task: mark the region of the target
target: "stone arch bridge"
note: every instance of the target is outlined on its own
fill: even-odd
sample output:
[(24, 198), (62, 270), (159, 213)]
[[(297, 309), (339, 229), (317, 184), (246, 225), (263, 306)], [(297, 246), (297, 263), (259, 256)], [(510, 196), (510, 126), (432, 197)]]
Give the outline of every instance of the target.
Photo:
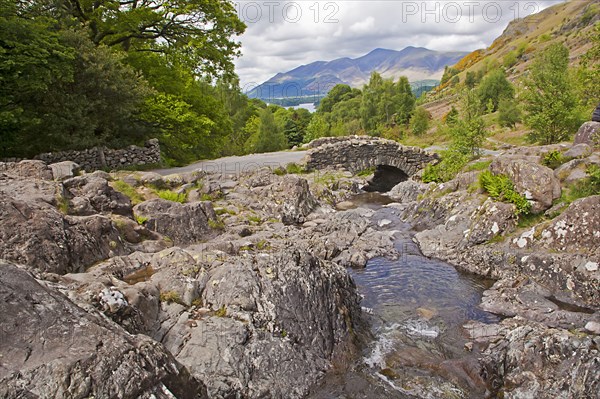
[(376, 169), (374, 176), (366, 190), (371, 191), (388, 191), (396, 184), (407, 179), (425, 167), (429, 163), (440, 160), (437, 154), (428, 152), (418, 147), (403, 146), (395, 141), (367, 136), (349, 136), (345, 137), (325, 138), (315, 140), (308, 145), (309, 149), (304, 159), (307, 170), (318, 170), (330, 168), (338, 169), (342, 168), (354, 173), (372, 168)]

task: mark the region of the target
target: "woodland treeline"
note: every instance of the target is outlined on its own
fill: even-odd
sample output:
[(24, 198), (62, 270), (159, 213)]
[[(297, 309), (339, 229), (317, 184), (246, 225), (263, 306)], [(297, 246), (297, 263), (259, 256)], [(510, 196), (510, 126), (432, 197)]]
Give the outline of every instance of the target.
[[(87, 148), (98, 145), (117, 147), (142, 143), (149, 138), (159, 138), (166, 162), (175, 165), (206, 158), (287, 149), (318, 137), (357, 134), (367, 134), (399, 140), (408, 135), (422, 135), (431, 128), (430, 115), (418, 103), (407, 79), (388, 80), (373, 72), (368, 84), (361, 89), (338, 84), (322, 99), (316, 114), (303, 109), (287, 109), (245, 96), (240, 89), (232, 60), (240, 54), (239, 36), (246, 30), (230, 1), (220, 0), (0, 0), (0, 157), (30, 157), (42, 152)], [(546, 82), (537, 90), (515, 89), (507, 79), (502, 65), (497, 65), (459, 82), (452, 78), (454, 86), (463, 87), (463, 105), (446, 116), (443, 127), (480, 137), (484, 128), (481, 115), (498, 112), (503, 124), (510, 126), (524, 119), (537, 132), (547, 133), (549, 125), (552, 136), (532, 136), (537, 141), (552, 142), (562, 139), (579, 122), (581, 105), (590, 106), (597, 96), (597, 53), (589, 53), (590, 65), (575, 86), (572, 71), (568, 71), (568, 51), (556, 48), (534, 69), (523, 87), (535, 85), (535, 80), (554, 82), (551, 88), (561, 96), (551, 93)], [(522, 111), (516, 106), (515, 95), (521, 95), (528, 108)], [(526, 92), (534, 93), (537, 98), (528, 98)], [(556, 126), (557, 117), (565, 122)]]

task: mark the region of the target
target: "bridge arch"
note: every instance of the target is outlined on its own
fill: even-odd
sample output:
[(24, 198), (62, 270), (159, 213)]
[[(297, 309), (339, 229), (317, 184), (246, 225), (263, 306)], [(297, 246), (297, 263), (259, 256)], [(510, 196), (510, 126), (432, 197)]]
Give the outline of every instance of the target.
[[(349, 136), (345, 137), (317, 139), (309, 144), (309, 150), (304, 160), (307, 170), (318, 170), (330, 168), (339, 169), (346, 169), (354, 174), (370, 168), (375, 168), (375, 180), (385, 175), (390, 176), (390, 174), (396, 176), (385, 185), (391, 184), (394, 178), (400, 181), (408, 179), (431, 162), (436, 162), (440, 159), (437, 154), (428, 152), (418, 147), (403, 146), (395, 141), (367, 136)], [(379, 189), (375, 191), (388, 191)]]

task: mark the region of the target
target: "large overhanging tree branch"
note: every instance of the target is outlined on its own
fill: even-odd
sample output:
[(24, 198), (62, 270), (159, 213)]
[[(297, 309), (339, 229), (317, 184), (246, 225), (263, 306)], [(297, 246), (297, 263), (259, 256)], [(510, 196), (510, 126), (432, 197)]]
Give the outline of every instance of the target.
[(56, 0), (61, 2), (60, 7), (89, 30), (91, 39), (98, 45), (118, 46), (127, 51), (143, 51), (164, 52), (178, 55), (199, 73), (214, 76), (233, 74), (233, 57), (239, 55), (240, 43), (233, 39), (244, 32), (245, 26), (239, 19), (230, 0)]

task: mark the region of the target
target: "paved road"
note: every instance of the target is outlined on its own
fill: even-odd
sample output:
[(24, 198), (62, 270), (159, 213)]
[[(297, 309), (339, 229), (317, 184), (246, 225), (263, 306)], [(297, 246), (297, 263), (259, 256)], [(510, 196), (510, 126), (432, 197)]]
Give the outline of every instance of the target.
[(189, 172), (200, 169), (210, 172), (219, 172), (226, 175), (237, 174), (243, 172), (257, 169), (264, 166), (268, 166), (272, 167), (283, 166), (293, 162), (299, 162), (305, 155), (307, 151), (285, 151), (283, 152), (278, 152), (259, 154), (252, 154), (244, 156), (237, 156), (227, 157), (211, 160), (202, 161), (183, 167), (154, 170), (157, 174), (164, 175)]

